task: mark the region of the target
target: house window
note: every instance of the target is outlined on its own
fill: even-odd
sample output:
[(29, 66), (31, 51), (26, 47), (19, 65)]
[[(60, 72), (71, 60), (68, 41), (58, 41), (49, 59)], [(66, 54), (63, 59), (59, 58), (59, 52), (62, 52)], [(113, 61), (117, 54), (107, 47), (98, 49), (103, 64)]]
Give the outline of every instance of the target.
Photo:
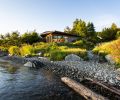
[(62, 39), (64, 37), (62, 36), (58, 36), (58, 39)]
[(55, 39), (59, 38), (57, 36), (53, 36), (54, 40)]
[(52, 38), (57, 39), (62, 39), (64, 37), (62, 36), (55, 36)]

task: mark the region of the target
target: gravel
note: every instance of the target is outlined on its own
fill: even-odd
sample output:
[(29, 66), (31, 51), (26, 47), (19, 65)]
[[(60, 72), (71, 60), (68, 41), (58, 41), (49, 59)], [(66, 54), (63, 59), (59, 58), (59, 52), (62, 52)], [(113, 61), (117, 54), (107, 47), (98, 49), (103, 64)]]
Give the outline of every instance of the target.
[(83, 79), (88, 77), (89, 78), (95, 79), (108, 83), (108, 84), (120, 86), (120, 80), (117, 79), (120, 79), (116, 77), (120, 77), (120, 73), (119, 72), (115, 70), (115, 66), (108, 63), (101, 63), (90, 61), (78, 61), (80, 62), (76, 61), (48, 61), (50, 60), (39, 58), (41, 59), (35, 58), (28, 58), (12, 57), (4, 57), (4, 60), (9, 60), (13, 62), (18, 64), (19, 63), (23, 64), (29, 61), (33, 62), (33, 64), (34, 62), (37, 68), (39, 67), (39, 68), (43, 67), (44, 69), (53, 71), (53, 72), (62, 77), (62, 76), (66, 76), (76, 80), (81, 81)]

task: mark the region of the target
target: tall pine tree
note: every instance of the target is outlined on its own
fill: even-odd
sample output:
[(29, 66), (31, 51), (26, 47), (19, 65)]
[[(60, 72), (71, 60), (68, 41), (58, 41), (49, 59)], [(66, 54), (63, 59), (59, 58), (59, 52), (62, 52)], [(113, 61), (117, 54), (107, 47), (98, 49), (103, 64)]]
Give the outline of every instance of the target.
[(91, 41), (95, 36), (95, 28), (93, 23), (91, 22), (90, 21), (87, 25), (87, 31), (86, 38)]

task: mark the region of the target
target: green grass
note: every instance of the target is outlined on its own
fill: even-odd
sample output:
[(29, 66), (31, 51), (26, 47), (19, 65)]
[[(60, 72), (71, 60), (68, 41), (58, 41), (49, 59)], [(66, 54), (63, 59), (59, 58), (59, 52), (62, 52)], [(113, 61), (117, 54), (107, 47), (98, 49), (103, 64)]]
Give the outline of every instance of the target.
[(93, 52), (97, 54), (101, 54), (106, 55), (107, 54), (111, 54), (112, 57), (118, 66), (120, 63), (120, 39), (115, 40), (110, 42), (102, 43), (101, 45), (97, 46), (93, 49)]
[(71, 54), (75, 54), (79, 56), (84, 59), (88, 58), (87, 57), (87, 53), (86, 49), (75, 48), (71, 48), (64, 46), (60, 46), (59, 49), (55, 50), (50, 51), (52, 52), (47, 53), (47, 56), (50, 57), (51, 60), (64, 60), (67, 55)]
[[(65, 56), (69, 55), (70, 54), (75, 54), (83, 58), (84, 59), (86, 59), (87, 54), (86, 49), (82, 49), (77, 46), (74, 46), (72, 43), (72, 46), (71, 43), (59, 43), (61, 44), (53, 43), (36, 43), (38, 44), (34, 44), (34, 46), (38, 53), (38, 51), (41, 51), (42, 52), (44, 57), (47, 57), (51, 59), (52, 60), (64, 60)], [(70, 48), (70, 44), (71, 46)]]
[[(84, 59), (88, 58), (87, 57), (87, 53), (86, 49), (83, 49), (78, 46), (74, 45), (76, 44), (70, 43), (66, 43), (64, 44), (64, 43), (59, 44), (55, 43), (47, 43), (39, 42), (41, 43), (36, 43), (32, 45), (29, 45), (25, 44), (20, 47), (15, 46), (11, 46), (9, 49), (9, 53), (12, 55), (17, 55), (24, 56), (28, 55), (26, 56), (37, 56), (35, 55), (39, 52), (42, 52), (42, 56), (50, 58), (52, 60), (64, 60), (65, 56), (69, 55), (70, 54), (75, 54), (83, 58)], [(70, 48), (70, 44), (72, 44), (71, 46)], [(77, 44), (79, 43), (78, 41)], [(65, 44), (67, 44), (66, 46)]]

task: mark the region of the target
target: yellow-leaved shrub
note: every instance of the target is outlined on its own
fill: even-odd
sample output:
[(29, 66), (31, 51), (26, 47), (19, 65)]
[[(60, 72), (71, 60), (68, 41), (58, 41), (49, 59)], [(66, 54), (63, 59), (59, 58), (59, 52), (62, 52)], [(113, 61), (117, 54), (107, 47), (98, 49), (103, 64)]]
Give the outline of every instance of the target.
[(25, 45), (21, 47), (20, 50), (20, 54), (23, 56), (29, 56), (27, 55), (31, 56), (35, 54), (35, 50), (33, 46), (31, 45)]
[(20, 55), (20, 51), (19, 47), (15, 46), (11, 46), (8, 51), (9, 51), (9, 54), (12, 55)]
[(105, 54), (111, 54), (112, 58), (115, 60), (116, 64), (120, 64), (120, 39), (115, 40), (110, 42), (107, 42), (95, 47), (93, 50), (94, 53), (101, 53), (101, 52)]

